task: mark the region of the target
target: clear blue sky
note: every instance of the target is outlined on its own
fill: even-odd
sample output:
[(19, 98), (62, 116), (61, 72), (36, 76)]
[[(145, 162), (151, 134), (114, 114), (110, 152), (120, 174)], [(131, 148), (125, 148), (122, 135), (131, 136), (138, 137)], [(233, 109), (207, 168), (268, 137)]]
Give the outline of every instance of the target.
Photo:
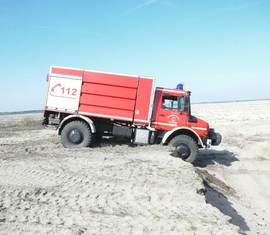
[(180, 82), (184, 82), (185, 88), (192, 91), (192, 102), (219, 101), (270, 98), (270, 0), (145, 0), (0, 0), (0, 77), (1, 81), (0, 112), (39, 109), (44, 108), (47, 85), (45, 79), (51, 65), (54, 65), (129, 74), (155, 76), (157, 86), (174, 87)]

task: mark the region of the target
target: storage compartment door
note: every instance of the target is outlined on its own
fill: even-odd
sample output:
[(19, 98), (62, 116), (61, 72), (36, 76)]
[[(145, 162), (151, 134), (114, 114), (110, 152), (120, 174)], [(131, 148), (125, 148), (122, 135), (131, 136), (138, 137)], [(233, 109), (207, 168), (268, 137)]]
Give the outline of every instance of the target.
[(49, 110), (54, 110), (74, 113), (78, 111), (79, 102), (80, 98), (82, 81), (82, 77), (72, 76), (50, 75), (49, 78), (49, 85), (47, 98), (46, 109)]
[(152, 110), (152, 102), (154, 91), (153, 92), (154, 86), (154, 79), (152, 78), (140, 77), (139, 84), (138, 84), (136, 101), (134, 118), (134, 122), (137, 123), (141, 124), (148, 125), (150, 121)]

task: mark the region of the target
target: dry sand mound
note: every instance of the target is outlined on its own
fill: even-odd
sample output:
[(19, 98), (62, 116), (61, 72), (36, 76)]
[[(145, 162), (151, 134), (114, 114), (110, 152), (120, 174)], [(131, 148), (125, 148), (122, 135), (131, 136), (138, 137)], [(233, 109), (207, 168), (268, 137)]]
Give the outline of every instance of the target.
[(67, 149), (63, 148), (55, 131), (41, 129), (39, 125), (42, 115), (19, 115), (15, 116), (0, 116), (0, 234), (7, 234), (238, 234), (239, 228), (229, 223), (230, 217), (226, 216), (214, 207), (206, 203), (204, 193), (205, 189), (202, 180), (195, 171), (193, 166), (171, 156), (168, 150), (162, 146), (131, 147), (127, 145), (108, 143), (93, 148), (77, 149)]

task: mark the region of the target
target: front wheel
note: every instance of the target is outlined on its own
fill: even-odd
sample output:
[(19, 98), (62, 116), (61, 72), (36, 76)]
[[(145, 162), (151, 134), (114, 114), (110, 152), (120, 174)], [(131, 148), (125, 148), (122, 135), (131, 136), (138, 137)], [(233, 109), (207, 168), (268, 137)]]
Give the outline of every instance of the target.
[(198, 151), (198, 147), (194, 139), (186, 135), (177, 135), (179, 136), (175, 136), (169, 143), (169, 145), (175, 147), (174, 154), (176, 157), (180, 157), (181, 158), (185, 161), (191, 163), (192, 163), (196, 160)]
[(88, 147), (92, 142), (92, 135), (91, 131), (89, 127), (85, 122), (79, 121), (72, 121), (65, 125), (61, 133), (61, 139), (63, 146), (67, 148), (71, 148)]

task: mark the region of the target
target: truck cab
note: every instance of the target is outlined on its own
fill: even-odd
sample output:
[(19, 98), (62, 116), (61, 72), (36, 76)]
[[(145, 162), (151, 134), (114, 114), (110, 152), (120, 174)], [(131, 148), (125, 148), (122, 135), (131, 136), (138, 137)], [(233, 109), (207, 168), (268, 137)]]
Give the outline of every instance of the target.
[[(161, 88), (160, 87), (156, 88), (152, 119), (151, 120), (151, 127), (152, 127), (159, 131), (159, 137), (162, 143), (171, 145), (177, 148), (175, 154), (189, 162), (194, 161), (196, 153), (193, 158), (191, 152), (197, 153), (197, 148), (202, 148), (210, 146), (211, 144), (218, 145), (221, 141), (221, 137), (219, 134), (215, 133), (213, 129), (209, 129), (209, 124), (205, 121), (191, 115), (190, 96), (191, 92), (183, 90), (183, 86), (178, 85), (177, 89)], [(179, 143), (185, 139), (183, 144)]]
[(175, 128), (182, 127), (187, 127), (195, 131), (199, 136), (207, 138), (209, 129), (209, 124), (206, 122), (198, 118), (191, 115), (190, 98), (190, 93), (180, 89), (157, 88), (156, 91), (153, 111), (152, 122), (152, 127), (159, 130), (170, 131)]

